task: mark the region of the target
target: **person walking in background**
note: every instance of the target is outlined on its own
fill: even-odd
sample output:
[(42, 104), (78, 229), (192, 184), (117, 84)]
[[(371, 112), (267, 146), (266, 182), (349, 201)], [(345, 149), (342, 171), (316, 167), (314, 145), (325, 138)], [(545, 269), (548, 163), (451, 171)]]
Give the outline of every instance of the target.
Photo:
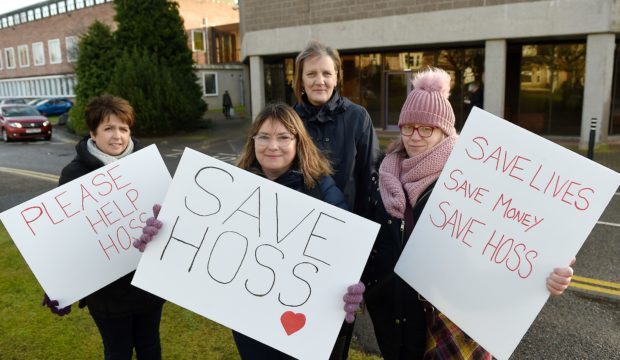
[[(337, 50), (316, 41), (311, 41), (295, 60), (294, 91), (297, 102), (294, 107), (315, 143), (322, 151), (332, 164), (334, 171), (333, 177), (338, 188), (344, 193), (350, 210), (356, 214), (363, 215), (366, 211), (369, 183), (379, 151), (378, 141), (369, 113), (362, 107), (339, 95), (338, 88), (342, 81), (342, 62)], [(347, 359), (354, 324), (344, 323), (330, 359)]]
[[(419, 73), (413, 81), (414, 89), (408, 96), (402, 108), (399, 119), (400, 137), (388, 147), (388, 151), (379, 168), (379, 177), (372, 180), (372, 192), (370, 198), (369, 218), (382, 225), (362, 277), (367, 289), (364, 298), (372, 321), (379, 346), (384, 359), (492, 359), (491, 354), (470, 338), (430, 303), (423, 298), (410, 286), (394, 273), (394, 268), (432, 191), (439, 176), (450, 155), (458, 137), (454, 128), (455, 116), (449, 100), (450, 76), (444, 70), (432, 68)], [(547, 287), (551, 294), (558, 295), (564, 291), (570, 282), (573, 271), (570, 266), (556, 269), (547, 280)]]
[[(159, 328), (164, 300), (131, 285), (134, 272), (132, 272), (91, 294), (80, 301), (79, 307), (87, 306), (102, 338), (105, 359), (115, 359), (131, 360), (135, 348), (137, 359), (161, 359)], [(76, 156), (62, 171), (59, 181), (59, 186), (67, 183), (126, 156), (142, 148), (137, 140), (130, 135), (135, 116), (134, 110), (126, 100), (110, 95), (103, 95), (91, 99), (85, 110), (87, 123), (90, 133), (76, 145)], [(53, 313), (63, 316), (70, 312), (71, 306), (61, 309), (57, 308), (58, 302), (45, 295), (43, 304), (49, 307)]]
[(225, 90), (222, 101), (223, 111), (226, 119), (231, 119), (231, 115), (232, 101), (230, 95), (227, 90)]
[(469, 111), (470, 113), (474, 106), (483, 109), (484, 93), (483, 87), (477, 82), (473, 82), (468, 85), (468, 89), (469, 95), (467, 100), (464, 102), (469, 105)]

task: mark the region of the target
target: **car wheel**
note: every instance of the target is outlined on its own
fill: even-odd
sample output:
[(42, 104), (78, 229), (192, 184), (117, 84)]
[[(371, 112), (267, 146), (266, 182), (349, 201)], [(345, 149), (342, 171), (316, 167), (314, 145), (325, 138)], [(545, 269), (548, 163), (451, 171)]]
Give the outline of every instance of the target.
[(5, 143), (9, 142), (10, 140), (6, 131), (6, 129), (2, 129), (2, 138)]

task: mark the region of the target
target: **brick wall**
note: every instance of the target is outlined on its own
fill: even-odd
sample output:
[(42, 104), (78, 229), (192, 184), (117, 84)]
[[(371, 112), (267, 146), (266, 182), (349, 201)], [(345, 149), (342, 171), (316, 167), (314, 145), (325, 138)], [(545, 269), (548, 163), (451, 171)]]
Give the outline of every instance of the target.
[[(0, 49), (3, 59), (3, 68), (0, 72), (0, 79), (8, 79), (13, 78), (63, 74), (72, 73), (74, 64), (67, 61), (66, 37), (82, 35), (94, 21), (98, 20), (116, 28), (113, 19), (114, 11), (112, 2), (56, 15), (7, 28), (0, 29)], [(62, 62), (58, 64), (50, 64), (48, 45), (48, 40), (59, 39), (62, 58)], [(34, 66), (32, 43), (43, 42), (45, 65), (41, 66)], [(29, 66), (22, 68), (18, 65), (18, 45), (28, 45), (29, 59)], [(14, 47), (16, 65), (14, 69), (7, 69), (6, 59), (4, 55), (4, 48)]]
[(248, 32), (267, 29), (352, 20), (407, 14), (481, 6), (489, 6), (522, 2), (531, 2), (543, 0), (354, 0), (291, 0), (287, 1), (275, 0), (245, 0), (239, 1), (243, 27), (242, 32)]

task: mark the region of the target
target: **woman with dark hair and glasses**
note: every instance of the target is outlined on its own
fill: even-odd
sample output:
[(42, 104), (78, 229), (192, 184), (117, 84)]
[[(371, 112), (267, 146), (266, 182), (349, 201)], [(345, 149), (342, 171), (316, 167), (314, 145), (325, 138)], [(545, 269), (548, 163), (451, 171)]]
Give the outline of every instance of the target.
[[(378, 179), (373, 179), (373, 191), (370, 197), (370, 218), (382, 225), (362, 277), (367, 289), (364, 298), (372, 321), (379, 346), (384, 359), (491, 359), (491, 355), (424, 299), (410, 286), (394, 273), (394, 268), (433, 189), (434, 185), (450, 155), (458, 137), (454, 128), (455, 116), (449, 100), (450, 77), (444, 70), (432, 68), (419, 73), (413, 81), (414, 89), (408, 96), (402, 108), (399, 119), (400, 136), (388, 149), (387, 154), (380, 166)], [(555, 269), (546, 281), (550, 294), (559, 295), (567, 288), (574, 270), (569, 266)]]
[[(333, 170), (327, 159), (314, 144), (297, 113), (288, 104), (268, 104), (257, 116), (249, 132), (237, 165), (241, 168), (290, 188), (344, 209), (348, 209), (344, 196), (330, 176)], [(293, 358), (271, 347), (233, 330), (233, 336), (242, 359), (258, 359), (273, 360)], [(344, 309), (347, 321), (353, 322), (354, 314), (362, 300), (363, 285), (355, 284), (348, 288), (344, 300)], [(146, 244), (157, 232), (162, 223), (151, 217), (146, 224), (160, 222), (156, 227), (145, 227), (143, 237), (133, 245), (143, 250)]]

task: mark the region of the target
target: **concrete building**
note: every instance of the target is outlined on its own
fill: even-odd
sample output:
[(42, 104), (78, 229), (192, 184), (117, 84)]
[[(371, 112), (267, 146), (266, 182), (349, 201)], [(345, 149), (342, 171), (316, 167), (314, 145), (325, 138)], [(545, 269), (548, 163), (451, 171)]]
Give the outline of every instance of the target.
[(586, 144), (592, 119), (596, 120), (596, 140), (606, 142), (609, 135), (620, 135), (619, 51), (616, 45), (620, 27), (620, 2), (612, 0), (453, 0), (440, 1), (420, 0), (291, 0), (284, 7), (279, 0), (243, 0), (240, 4), (242, 47), (242, 60), (250, 64), (252, 107), (253, 115), (267, 102), (276, 100), (293, 101), (291, 86), (296, 55), (310, 40), (317, 39), (340, 50), (343, 61), (344, 79), (340, 93), (367, 108), (377, 129), (396, 130), (400, 107), (411, 88), (409, 80), (416, 71), (426, 66), (438, 66), (450, 72), (454, 79), (451, 100), (457, 116), (457, 128), (462, 127), (470, 110), (468, 103), (468, 84), (475, 82), (482, 84), (484, 93), (484, 109), (541, 135), (579, 137), (581, 145)]
[[(108, 24), (113, 30), (117, 27), (114, 18), (115, 12), (112, 0), (49, 0), (0, 15), (0, 98), (15, 97), (26, 98), (75, 97), (74, 88), (77, 80), (73, 69), (79, 55), (77, 50), (80, 37), (95, 20)], [(203, 98), (210, 108), (221, 108), (223, 89), (228, 90), (235, 105), (244, 104), (249, 95), (247, 66), (242, 65), (239, 61), (240, 44), (239, 37), (239, 13), (235, 0), (179, 0), (179, 11), (183, 19), (188, 38), (188, 45), (192, 50), (197, 75), (203, 89)]]

